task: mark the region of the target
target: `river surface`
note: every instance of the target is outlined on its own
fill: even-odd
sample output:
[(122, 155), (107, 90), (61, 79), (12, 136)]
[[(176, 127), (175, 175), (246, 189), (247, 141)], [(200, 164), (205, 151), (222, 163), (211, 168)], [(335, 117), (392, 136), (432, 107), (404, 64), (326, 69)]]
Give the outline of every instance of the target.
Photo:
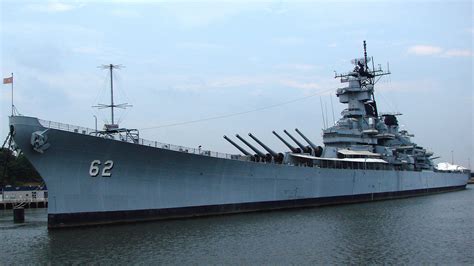
[(360, 204), (231, 215), (190, 219), (47, 231), (47, 209), (31, 209), (25, 211), (26, 221), (23, 225), (13, 224), (12, 210), (0, 211), (0, 264), (64, 263), (137, 264), (256, 264), (378, 264), (382, 263), (397, 264), (474, 264), (474, 186), (470, 185), (466, 190), (420, 197)]

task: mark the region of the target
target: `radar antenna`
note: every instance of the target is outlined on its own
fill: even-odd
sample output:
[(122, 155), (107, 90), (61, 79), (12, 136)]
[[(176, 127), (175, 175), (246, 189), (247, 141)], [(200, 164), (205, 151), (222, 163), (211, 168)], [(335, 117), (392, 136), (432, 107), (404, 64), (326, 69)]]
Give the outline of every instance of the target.
[(366, 42), (366, 40), (363, 41), (364, 55), (364, 57), (365, 61), (364, 59), (365, 65), (365, 71), (368, 71), (368, 67), (367, 62), (368, 64), (367, 57)]
[(111, 124), (105, 124), (105, 129), (106, 131), (115, 130), (119, 128), (118, 124), (115, 124), (114, 119), (114, 108), (120, 108), (124, 109), (128, 107), (133, 107), (127, 103), (118, 104), (114, 104), (113, 85), (113, 69), (120, 69), (124, 67), (125, 66), (119, 65), (109, 64), (107, 65), (103, 65), (99, 66), (99, 68), (104, 69), (109, 69), (110, 73), (110, 98), (111, 96), (110, 104), (99, 104), (95, 106), (92, 106), (100, 109), (107, 108), (111, 108)]
[[(365, 39), (363, 42), (364, 56), (363, 58), (356, 58), (351, 60), (351, 63), (357, 67), (351, 72), (342, 74), (335, 73), (335, 78), (341, 78), (341, 82), (346, 82), (352, 77), (362, 76), (368, 78), (368, 82), (373, 85), (379, 80), (381, 76), (383, 76), (391, 74), (388, 68), (387, 72), (383, 71), (379, 64), (379, 69), (375, 69), (374, 62), (373, 58), (367, 56), (367, 47)], [(368, 63), (372, 61), (372, 69), (368, 68)]]

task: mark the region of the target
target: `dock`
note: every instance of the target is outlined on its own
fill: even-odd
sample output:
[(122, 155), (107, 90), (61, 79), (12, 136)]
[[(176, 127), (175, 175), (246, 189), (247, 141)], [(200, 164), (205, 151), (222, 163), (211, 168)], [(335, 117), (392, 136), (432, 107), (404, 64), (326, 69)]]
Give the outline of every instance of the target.
[(47, 208), (48, 206), (48, 200), (46, 199), (39, 199), (33, 200), (35, 199), (27, 200), (17, 200), (19, 199), (11, 200), (1, 200), (0, 198), (0, 210), (4, 210), (11, 209), (18, 207), (22, 207), (26, 209), (33, 208)]
[(46, 186), (42, 185), (28, 186), (12, 186), (8, 185), (0, 189), (0, 210), (12, 209), (21, 207), (26, 209), (29, 208), (48, 208), (48, 194)]

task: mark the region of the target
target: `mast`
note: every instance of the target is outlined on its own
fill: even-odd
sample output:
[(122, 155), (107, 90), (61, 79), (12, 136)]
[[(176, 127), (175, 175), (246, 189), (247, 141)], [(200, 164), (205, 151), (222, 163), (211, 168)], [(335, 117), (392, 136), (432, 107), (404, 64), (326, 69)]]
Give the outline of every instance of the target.
[(15, 98), (13, 98), (14, 92), (14, 87), (13, 83), (14, 85), (13, 71), (11, 74), (11, 108), (12, 116), (14, 116), (14, 112), (15, 108), (13, 99)]
[(124, 109), (132, 106), (126, 103), (118, 104), (114, 104), (114, 98), (113, 69), (120, 69), (124, 67), (121, 65), (107, 64), (109, 65), (102, 65), (98, 67), (104, 69), (109, 69), (110, 79), (110, 104), (99, 104), (96, 106), (92, 106), (101, 109), (106, 108), (110, 108), (111, 110), (111, 123), (105, 125), (105, 130), (108, 131), (112, 131), (118, 129), (118, 124), (115, 124), (114, 109), (115, 108), (120, 108)]
[[(113, 68), (116, 67), (116, 68), (119, 66), (114, 66), (113, 64), (109, 64), (110, 73), (110, 77), (111, 93), (111, 123), (113, 126), (114, 122), (114, 106), (113, 89)], [(365, 40), (364, 43), (365, 45)]]

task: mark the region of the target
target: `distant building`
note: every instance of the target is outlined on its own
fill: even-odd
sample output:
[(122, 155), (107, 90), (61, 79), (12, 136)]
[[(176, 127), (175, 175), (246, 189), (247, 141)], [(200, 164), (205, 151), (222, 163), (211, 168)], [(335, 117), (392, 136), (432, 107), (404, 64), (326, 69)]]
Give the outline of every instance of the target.
[(46, 186), (6, 186), (0, 190), (0, 201), (22, 201), (29, 202), (42, 201), (46, 201), (48, 197), (48, 194)]

